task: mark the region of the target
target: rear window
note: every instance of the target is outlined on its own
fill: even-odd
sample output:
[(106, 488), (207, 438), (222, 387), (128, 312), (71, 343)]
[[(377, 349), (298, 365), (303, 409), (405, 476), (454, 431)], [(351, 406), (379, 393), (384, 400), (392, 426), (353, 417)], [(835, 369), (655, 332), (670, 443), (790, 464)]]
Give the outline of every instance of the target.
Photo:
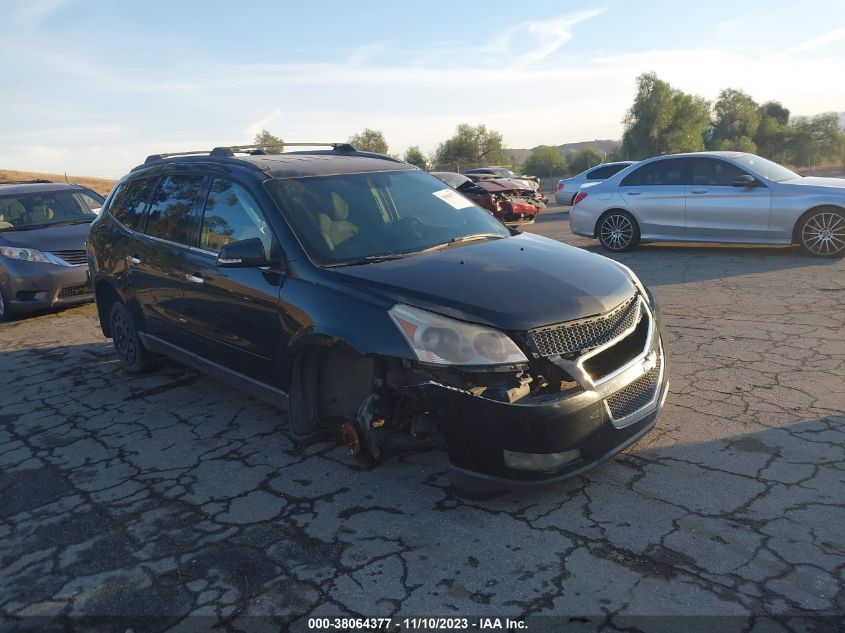
[(143, 228), (144, 213), (155, 183), (156, 178), (145, 178), (123, 183), (118, 189), (109, 206), (109, 213), (121, 223), (131, 229), (138, 231)]
[(622, 186), (646, 186), (661, 185), (665, 186), (674, 185), (680, 185), (684, 184), (683, 171), (684, 164), (682, 159), (664, 159), (645, 164), (625, 177), (620, 184)]
[(204, 177), (188, 175), (172, 175), (162, 179), (153, 197), (145, 229), (146, 234), (173, 242), (184, 244), (188, 244), (191, 238), (192, 218), (195, 204), (204, 184)]

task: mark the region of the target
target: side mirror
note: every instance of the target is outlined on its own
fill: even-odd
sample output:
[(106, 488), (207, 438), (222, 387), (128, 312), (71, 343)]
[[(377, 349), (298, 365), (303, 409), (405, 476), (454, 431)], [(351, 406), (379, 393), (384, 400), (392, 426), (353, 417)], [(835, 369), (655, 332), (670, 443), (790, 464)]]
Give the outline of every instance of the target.
[(249, 239), (231, 242), (222, 246), (218, 254), (215, 266), (222, 267), (240, 268), (253, 267), (260, 267), (270, 265), (266, 257), (263, 242), (258, 238), (249, 238)]
[(732, 186), (737, 187), (753, 187), (757, 183), (756, 179), (752, 176), (748, 174), (745, 174), (738, 177), (732, 181)]

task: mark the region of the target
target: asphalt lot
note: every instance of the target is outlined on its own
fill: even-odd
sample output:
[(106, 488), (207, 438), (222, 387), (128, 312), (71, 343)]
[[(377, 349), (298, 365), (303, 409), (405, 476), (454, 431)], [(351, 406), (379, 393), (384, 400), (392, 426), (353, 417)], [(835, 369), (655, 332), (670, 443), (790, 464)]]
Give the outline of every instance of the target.
[[(568, 624), (573, 630), (643, 628), (642, 615), (845, 615), (845, 260), (811, 260), (791, 248), (651, 246), (618, 257), (649, 283), (663, 311), (672, 379), (667, 405), (655, 431), (611, 463), (567, 484), (484, 500), (468, 500), (451, 494), (446, 455), (430, 452), (393, 460), (370, 472), (359, 467), (339, 448), (325, 443), (300, 453), (289, 438), (284, 414), (214, 380), (174, 364), (138, 379), (122, 373), (88, 306), (0, 325), (0, 570), (0, 613), (19, 616), (132, 615), (131, 630), (191, 630), (189, 615), (205, 615), (225, 629), (272, 630), (288, 623), (302, 629), (314, 614), (591, 616)], [(552, 211), (527, 229), (593, 250), (595, 244), (570, 234), (566, 214)], [(717, 627), (724, 630), (788, 630), (790, 624), (726, 618)]]

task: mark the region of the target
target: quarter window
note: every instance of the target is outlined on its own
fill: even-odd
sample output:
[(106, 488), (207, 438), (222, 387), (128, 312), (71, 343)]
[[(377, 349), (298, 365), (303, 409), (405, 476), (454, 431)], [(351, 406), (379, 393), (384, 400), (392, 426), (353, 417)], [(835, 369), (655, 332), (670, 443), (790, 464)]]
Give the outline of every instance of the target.
[(623, 179), (620, 186), (684, 185), (683, 171), (684, 163), (682, 159), (666, 159), (664, 160), (659, 160), (648, 163), (637, 169)]
[(721, 186), (731, 186), (733, 181), (738, 177), (748, 173), (732, 164), (722, 160), (711, 158), (697, 158), (692, 163), (692, 185), (698, 185)]
[(155, 193), (151, 204), (145, 231), (148, 235), (174, 242), (185, 244), (189, 243), (191, 232), (191, 221), (193, 208), (204, 183), (204, 176), (173, 175), (165, 177), (159, 185)]
[(200, 236), (200, 248), (217, 253), (222, 246), (230, 242), (254, 238), (259, 238), (264, 246), (265, 256), (269, 258), (272, 239), (270, 229), (253, 197), (240, 185), (224, 179), (213, 179), (205, 205)]
[(110, 204), (109, 209), (110, 214), (124, 225), (133, 230), (140, 230), (143, 225), (144, 213), (155, 183), (154, 177), (130, 181), (121, 185)]

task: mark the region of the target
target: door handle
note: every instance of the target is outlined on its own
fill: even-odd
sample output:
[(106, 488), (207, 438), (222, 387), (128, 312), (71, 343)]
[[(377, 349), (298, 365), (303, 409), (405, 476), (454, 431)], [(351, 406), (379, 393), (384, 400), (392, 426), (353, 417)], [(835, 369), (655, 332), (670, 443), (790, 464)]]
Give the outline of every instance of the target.
[(142, 264), (141, 259), (140, 259), (136, 256), (126, 256), (125, 260), (131, 264), (136, 265)]
[(694, 189), (690, 190), (690, 193), (695, 194), (703, 194), (707, 193), (708, 190), (704, 189)]
[(637, 191), (633, 191), (629, 192), (626, 192), (628, 196), (629, 195), (634, 196), (641, 195), (641, 192)]
[(200, 284), (204, 283), (204, 279), (200, 275), (187, 273), (188, 274), (185, 274), (186, 279), (196, 284)]

